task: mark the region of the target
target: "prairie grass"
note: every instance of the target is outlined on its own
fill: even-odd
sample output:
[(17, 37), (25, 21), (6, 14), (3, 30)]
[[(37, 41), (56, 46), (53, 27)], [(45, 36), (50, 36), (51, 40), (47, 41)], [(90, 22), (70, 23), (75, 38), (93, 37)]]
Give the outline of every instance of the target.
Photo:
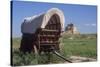
[[(95, 34), (89, 34), (73, 35), (69, 35), (63, 34), (63, 35), (60, 39), (61, 44), (60, 45), (61, 47), (60, 54), (64, 56), (69, 59), (70, 56), (80, 56), (84, 57), (95, 58), (96, 60), (97, 56), (97, 35)], [(45, 64), (62, 63), (65, 61), (63, 60), (55, 55), (55, 54), (52, 53), (48, 54), (44, 54), (46, 53), (38, 55), (38, 57), (36, 57), (36, 56), (33, 52), (31, 53), (27, 53), (25, 54), (19, 51), (20, 44), (21, 40), (21, 38), (13, 38), (12, 41), (12, 58), (13, 62), (12, 60), (14, 66), (25, 65), (30, 65)]]

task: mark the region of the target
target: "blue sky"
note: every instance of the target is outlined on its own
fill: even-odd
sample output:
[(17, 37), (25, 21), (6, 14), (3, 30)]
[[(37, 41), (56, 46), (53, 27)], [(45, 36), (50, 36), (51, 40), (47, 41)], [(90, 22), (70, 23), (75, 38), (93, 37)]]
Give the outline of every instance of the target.
[(63, 11), (63, 12), (65, 16), (65, 24), (63, 25), (67, 26), (67, 24), (71, 23), (75, 24), (75, 27), (76, 25), (80, 33), (96, 33), (97, 31), (97, 8), (96, 6), (86, 5), (82, 5), (66, 4), (59, 4), (55, 3), (57, 4), (51, 3), (47, 3), (33, 2), (17, 1), (13, 1), (13, 7), (12, 12), (13, 10), (12, 15), (13, 13), (12, 18), (12, 26), (13, 30), (12, 28), (13, 37), (18, 37), (22, 35), (21, 30), (21, 24), (24, 18), (27, 17), (35, 15), (42, 13), (44, 13), (51, 8), (58, 8)]

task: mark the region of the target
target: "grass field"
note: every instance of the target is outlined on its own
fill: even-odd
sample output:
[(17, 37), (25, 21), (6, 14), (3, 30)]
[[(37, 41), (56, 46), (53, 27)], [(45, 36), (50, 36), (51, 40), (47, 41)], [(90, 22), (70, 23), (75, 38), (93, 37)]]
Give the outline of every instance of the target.
[(61, 39), (61, 43), (64, 44), (64, 47), (63, 47), (66, 52), (66, 54), (71, 55), (69, 56), (74, 55), (87, 57), (96, 58), (97, 54), (97, 39), (95, 34), (89, 34), (91, 35), (85, 34), (82, 35), (74, 36), (69, 37), (71, 36), (64, 35)]
[[(73, 35), (69, 35), (63, 34), (63, 35), (60, 39), (61, 44), (60, 45), (61, 50), (60, 53), (67, 58), (69, 58), (71, 56), (80, 56), (84, 57), (95, 58), (96, 60), (97, 56), (97, 35), (95, 34), (89, 34)], [(29, 65), (33, 64), (31, 65), (36, 64), (48, 64), (48, 58), (47, 60), (48, 56), (44, 54), (43, 54), (39, 56), (37, 57), (39, 58), (36, 57), (34, 53), (29, 54), (29, 53), (24, 54), (21, 52), (20, 52), (18, 48), (20, 47), (20, 44), (21, 38), (13, 38), (12, 49), (14, 50), (12, 51), (13, 57), (12, 55), (13, 59), (12, 57), (13, 61), (13, 65)], [(65, 62), (60, 58), (51, 53), (50, 56), (51, 54), (51, 58), (49, 59), (49, 63), (58, 63)]]

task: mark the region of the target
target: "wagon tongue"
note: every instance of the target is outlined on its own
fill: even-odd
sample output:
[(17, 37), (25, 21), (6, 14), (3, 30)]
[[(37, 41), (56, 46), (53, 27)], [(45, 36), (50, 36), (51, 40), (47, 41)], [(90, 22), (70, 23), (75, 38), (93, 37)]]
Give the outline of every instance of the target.
[(71, 63), (73, 62), (69, 60), (64, 57), (56, 51), (54, 49), (53, 53), (55, 54), (66, 61), (70, 63)]

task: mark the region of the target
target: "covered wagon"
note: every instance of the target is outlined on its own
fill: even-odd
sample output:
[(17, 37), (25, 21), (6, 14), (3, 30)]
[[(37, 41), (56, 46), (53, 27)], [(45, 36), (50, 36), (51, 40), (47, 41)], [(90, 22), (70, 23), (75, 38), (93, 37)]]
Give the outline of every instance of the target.
[(53, 8), (49, 10), (45, 13), (38, 15), (37, 15), (30, 17), (24, 18), (23, 22), (21, 26), (22, 38), (21, 43), (20, 50), (24, 52), (30, 52), (35, 50), (39, 52), (43, 51), (45, 52), (49, 52), (53, 50), (59, 50), (59, 39), (62, 31), (64, 31), (64, 23), (65, 21), (63, 12), (57, 8)]

